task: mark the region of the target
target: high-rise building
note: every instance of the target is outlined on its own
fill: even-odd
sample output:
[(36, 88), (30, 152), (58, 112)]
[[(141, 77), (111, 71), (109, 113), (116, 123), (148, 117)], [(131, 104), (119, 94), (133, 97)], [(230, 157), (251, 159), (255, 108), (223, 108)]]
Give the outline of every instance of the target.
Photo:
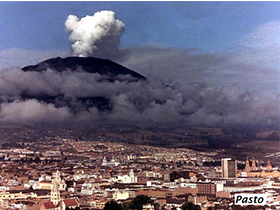
[(237, 165), (236, 160), (232, 160), (231, 158), (224, 158), (221, 160), (222, 172), (222, 178), (228, 179), (229, 178), (235, 178), (236, 176), (237, 169)]

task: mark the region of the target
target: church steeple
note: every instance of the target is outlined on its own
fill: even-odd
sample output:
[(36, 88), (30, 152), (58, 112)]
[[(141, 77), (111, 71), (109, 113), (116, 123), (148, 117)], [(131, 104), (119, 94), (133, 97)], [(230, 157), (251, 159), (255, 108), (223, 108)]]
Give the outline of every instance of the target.
[(57, 173), (56, 171), (53, 175), (52, 185), (53, 183), (51, 190), (51, 201), (55, 204), (53, 205), (57, 205), (60, 201), (60, 189), (59, 191), (61, 181), (60, 174), (58, 170), (57, 169)]
[(246, 172), (250, 172), (251, 170), (248, 158), (248, 155), (246, 161), (245, 166), (245, 170)]
[(266, 169), (267, 171), (271, 171), (272, 170), (272, 166), (269, 160), (267, 162)]
[(129, 177), (134, 177), (134, 172), (132, 168), (129, 174), (131, 176)]
[(252, 159), (252, 170), (257, 170), (256, 163), (254, 157)]

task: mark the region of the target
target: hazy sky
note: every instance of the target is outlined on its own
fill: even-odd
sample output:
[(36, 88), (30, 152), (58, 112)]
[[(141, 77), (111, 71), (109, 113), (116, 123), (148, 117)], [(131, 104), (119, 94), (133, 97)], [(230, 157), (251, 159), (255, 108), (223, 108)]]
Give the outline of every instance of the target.
[(29, 64), (35, 64), (43, 59), (59, 55), (66, 56), (70, 54), (70, 44), (64, 24), (68, 15), (72, 14), (81, 18), (87, 15), (93, 15), (96, 11), (107, 10), (114, 11), (117, 19), (121, 20), (125, 25), (125, 31), (121, 37), (120, 48), (130, 51), (129, 58), (118, 62), (145, 75), (154, 74), (167, 79), (177, 80), (184, 83), (202, 83), (215, 86), (226, 86), (234, 83), (245, 89), (263, 92), (267, 91), (273, 94), (279, 93), (279, 61), (280, 53), (279, 49), (280, 39), (280, 2), (0, 2), (0, 69), (12, 66), (23, 66)]

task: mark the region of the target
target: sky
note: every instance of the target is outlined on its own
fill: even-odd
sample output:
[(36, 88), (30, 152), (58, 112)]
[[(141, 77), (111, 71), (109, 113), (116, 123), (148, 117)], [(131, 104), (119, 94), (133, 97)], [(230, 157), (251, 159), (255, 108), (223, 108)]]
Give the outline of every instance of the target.
[[(255, 124), (274, 128), (279, 127), (280, 77), (280, 2), (112, 2), (73, 2), (22, 2), (0, 2), (0, 122), (72, 121), (78, 119), (82, 121), (106, 119), (111, 120), (131, 120), (137, 122), (182, 122), (188, 125), (248, 125)], [(91, 56), (110, 59), (145, 76), (148, 82), (118, 82), (114, 83), (98, 82), (101, 75), (93, 75), (77, 72), (56, 73), (52, 70), (44, 72), (24, 72), (19, 68), (39, 63), (43, 60), (58, 57), (77, 56), (84, 57)], [(88, 109), (78, 102), (79, 97), (107, 96), (114, 108), (111, 113), (104, 113), (93, 107)], [(54, 104), (34, 99), (23, 100), (22, 94), (38, 95), (43, 94), (54, 96), (64, 95), (63, 99), (58, 96)], [(76, 114), (64, 104), (68, 96), (77, 107)]]
[(127, 47), (138, 45), (156, 45), (168, 47), (195, 48), (209, 52), (227, 52), (233, 50), (238, 50), (239, 40), (247, 34), (251, 32), (259, 26), (274, 21), (279, 21), (279, 2), (0, 2), (0, 25), (1, 29), (0, 43), (1, 41), (0, 50), (12, 48), (19, 48), (31, 50), (67, 50), (69, 47), (68, 36), (65, 32), (64, 25), (66, 18), (70, 13), (81, 17), (91, 15), (98, 11), (105, 10), (111, 10), (115, 12), (118, 19), (125, 23), (126, 33), (121, 37), (121, 47)]
[(22, 67), (26, 65), (35, 64), (45, 59), (58, 56), (65, 57), (71, 55), (71, 44), (65, 26), (65, 21), (70, 14), (81, 18), (99, 11), (106, 10), (113, 11), (116, 18), (125, 25), (125, 30), (120, 36), (120, 43), (118, 47), (129, 52), (125, 59), (119, 59), (112, 56), (107, 57), (145, 75), (156, 75), (168, 80), (175, 80), (185, 84), (204, 84), (217, 87), (231, 86), (236, 84), (244, 90), (255, 91), (266, 94), (275, 95), (279, 94), (280, 44), (280, 2), (132, 2), (42, 2), (0, 2), (0, 69), (15, 66)]

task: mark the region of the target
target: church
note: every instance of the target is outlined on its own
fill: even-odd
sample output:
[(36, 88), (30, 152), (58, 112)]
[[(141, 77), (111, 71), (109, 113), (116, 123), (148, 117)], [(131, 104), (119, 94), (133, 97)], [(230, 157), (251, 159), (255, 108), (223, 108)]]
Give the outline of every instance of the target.
[(267, 177), (280, 178), (280, 171), (278, 170), (273, 170), (272, 166), (269, 160), (267, 161), (266, 168), (265, 170), (261, 169), (260, 168), (256, 166), (256, 162), (253, 156), (252, 160), (252, 164), (251, 167), (249, 161), (248, 157), (247, 157), (245, 165), (245, 172), (247, 173), (247, 177)]
[(59, 171), (58, 171), (53, 174), (52, 186), (51, 191), (51, 200), (46, 202), (43, 202), (41, 205), (40, 210), (66, 210), (66, 208), (69, 209), (74, 209), (78, 207), (79, 207), (79, 203), (77, 199), (76, 198), (68, 199), (61, 200), (60, 194), (60, 190), (59, 190), (61, 182), (61, 179)]

